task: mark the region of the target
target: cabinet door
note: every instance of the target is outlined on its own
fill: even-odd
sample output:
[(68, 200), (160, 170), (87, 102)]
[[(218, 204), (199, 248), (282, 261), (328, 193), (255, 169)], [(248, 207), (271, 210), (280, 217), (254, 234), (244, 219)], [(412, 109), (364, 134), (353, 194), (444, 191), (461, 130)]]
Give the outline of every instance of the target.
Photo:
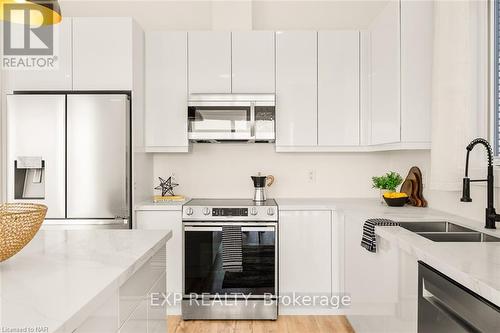
[[(111, 293), (106, 293), (111, 295), (96, 309), (94, 309), (92, 313), (88, 314), (84, 322), (72, 333), (93, 333), (97, 332), (102, 333), (116, 333), (119, 328), (119, 294), (117, 289)], [(69, 331), (66, 327), (66, 331), (69, 332)]]
[[(172, 237), (167, 243), (166, 249), (167, 257), (167, 292), (173, 295), (182, 293), (182, 273), (183, 269), (182, 258), (182, 215), (181, 211), (136, 211), (136, 229), (157, 230), (172, 230)], [(180, 315), (180, 304), (176, 304), (168, 309), (168, 315)]]
[(187, 124), (187, 32), (151, 32), (146, 34), (146, 123), (145, 134), (146, 146), (149, 151), (188, 151)]
[(189, 67), (189, 93), (231, 93), (231, 32), (219, 32), (205, 31), (203, 32), (189, 32), (188, 37)]
[(318, 142), (320, 146), (350, 146), (359, 145), (360, 138), (359, 134), (360, 124), (359, 93), (359, 31), (319, 31), (318, 36)]
[(54, 55), (57, 56), (56, 68), (51, 70), (7, 70), (2, 73), (5, 74), (5, 84), (6, 88), (13, 91), (18, 90), (72, 90), (72, 79), (71, 75), (72, 67), (72, 54), (71, 41), (72, 19), (64, 17), (61, 23), (53, 26), (53, 31), (55, 40), (54, 47)]
[(332, 265), (331, 248), (331, 212), (327, 211), (282, 211), (280, 215), (279, 238), (279, 264), (280, 294), (290, 296), (291, 293), (305, 293), (309, 295), (317, 294), (331, 296), (331, 269)]
[(287, 32), (276, 32), (276, 64), (277, 130), (277, 137), (276, 142), (277, 146), (317, 146), (317, 33), (312, 31)]
[(391, 313), (397, 300), (398, 293), (399, 251), (396, 246), (383, 239), (377, 237), (377, 252), (373, 253), (368, 251), (360, 245), (362, 237), (363, 224), (368, 217), (359, 215), (346, 215), (344, 225), (345, 238), (344, 259), (344, 290), (351, 295), (352, 303), (351, 308), (355, 314), (362, 313), (366, 315), (385, 314)]
[(275, 52), (274, 33), (263, 31), (253, 31), (249, 32), (232, 32), (232, 93), (274, 93), (275, 89)]
[(386, 6), (371, 27), (370, 41), (371, 51), (371, 114), (372, 125), (371, 132), (372, 136), (371, 144), (380, 144), (400, 142), (400, 70), (400, 45), (399, 2), (391, 1)]
[(132, 35), (133, 23), (131, 18), (87, 17), (73, 18), (73, 89), (78, 90), (132, 90)]
[(433, 53), (433, 3), (429, 1), (401, 1), (401, 8), (401, 114), (402, 142), (430, 142), (431, 136), (432, 73)]
[(119, 333), (131, 333), (144, 332), (148, 332), (148, 305), (149, 299), (143, 299), (138, 305), (132, 314), (128, 317), (126, 321), (120, 328)]

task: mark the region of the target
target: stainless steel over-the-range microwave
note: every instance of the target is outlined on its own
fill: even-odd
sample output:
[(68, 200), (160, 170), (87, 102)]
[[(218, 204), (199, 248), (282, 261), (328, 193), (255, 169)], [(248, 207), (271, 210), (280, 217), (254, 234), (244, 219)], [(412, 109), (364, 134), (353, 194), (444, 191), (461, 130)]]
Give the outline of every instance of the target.
[(190, 141), (199, 142), (275, 142), (275, 94), (190, 94), (188, 104), (188, 135)]

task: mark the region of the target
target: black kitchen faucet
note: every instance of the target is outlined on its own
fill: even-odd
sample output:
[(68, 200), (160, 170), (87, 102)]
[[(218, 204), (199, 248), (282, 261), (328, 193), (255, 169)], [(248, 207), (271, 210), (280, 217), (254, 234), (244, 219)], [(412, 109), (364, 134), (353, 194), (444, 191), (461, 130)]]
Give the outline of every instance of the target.
[[(463, 180), (463, 195), (461, 199), (462, 202), (471, 202), (472, 200), (470, 196), (470, 182), (487, 182), (487, 204), (485, 220), (485, 228), (490, 229), (496, 229), (496, 221), (500, 221), (500, 215), (497, 214), (494, 205), (494, 185), (493, 162), (493, 153), (489, 142), (481, 138), (476, 138), (466, 148), (467, 152), (465, 170), (465, 176)], [(488, 157), (488, 164), (487, 179), (472, 180), (468, 177), (469, 161), (469, 157), (470, 153), (477, 144), (481, 144), (486, 148)]]

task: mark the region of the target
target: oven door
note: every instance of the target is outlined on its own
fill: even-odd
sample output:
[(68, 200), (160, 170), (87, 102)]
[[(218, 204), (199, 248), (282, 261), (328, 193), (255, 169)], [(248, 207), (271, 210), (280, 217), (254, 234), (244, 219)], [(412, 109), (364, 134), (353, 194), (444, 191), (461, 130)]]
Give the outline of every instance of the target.
[(230, 224), (242, 225), (242, 242), (243, 268), (242, 272), (225, 272), (222, 263), (222, 225), (209, 223), (184, 223), (184, 272), (183, 291), (185, 299), (194, 295), (205, 298), (209, 297), (230, 295), (235, 298), (242, 294), (252, 299), (275, 296), (277, 292), (277, 227), (275, 223), (260, 223), (256, 224), (248, 223), (241, 224), (235, 223)]

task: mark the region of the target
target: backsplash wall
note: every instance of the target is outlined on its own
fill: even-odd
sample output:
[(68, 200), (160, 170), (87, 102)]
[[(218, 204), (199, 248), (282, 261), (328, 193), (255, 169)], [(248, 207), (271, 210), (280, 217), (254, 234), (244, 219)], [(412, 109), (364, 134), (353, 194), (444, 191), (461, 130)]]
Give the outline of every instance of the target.
[(276, 153), (273, 144), (244, 144), (240, 145), (224, 144), (195, 144), (191, 153), (181, 154), (156, 154), (154, 158), (154, 184), (158, 184), (157, 177), (169, 177), (172, 173), (179, 184), (174, 193), (192, 197), (235, 197), (248, 198), (252, 196), (253, 184), (250, 177), (260, 171), (263, 175), (272, 174), (276, 179), (275, 184), (268, 189), (268, 197), (377, 197), (378, 191), (371, 188), (371, 177), (390, 171), (398, 171), (404, 177), (411, 166), (416, 165), (422, 168), (425, 179), (429, 164), (430, 155), (428, 151), (407, 151), (356, 153)]

